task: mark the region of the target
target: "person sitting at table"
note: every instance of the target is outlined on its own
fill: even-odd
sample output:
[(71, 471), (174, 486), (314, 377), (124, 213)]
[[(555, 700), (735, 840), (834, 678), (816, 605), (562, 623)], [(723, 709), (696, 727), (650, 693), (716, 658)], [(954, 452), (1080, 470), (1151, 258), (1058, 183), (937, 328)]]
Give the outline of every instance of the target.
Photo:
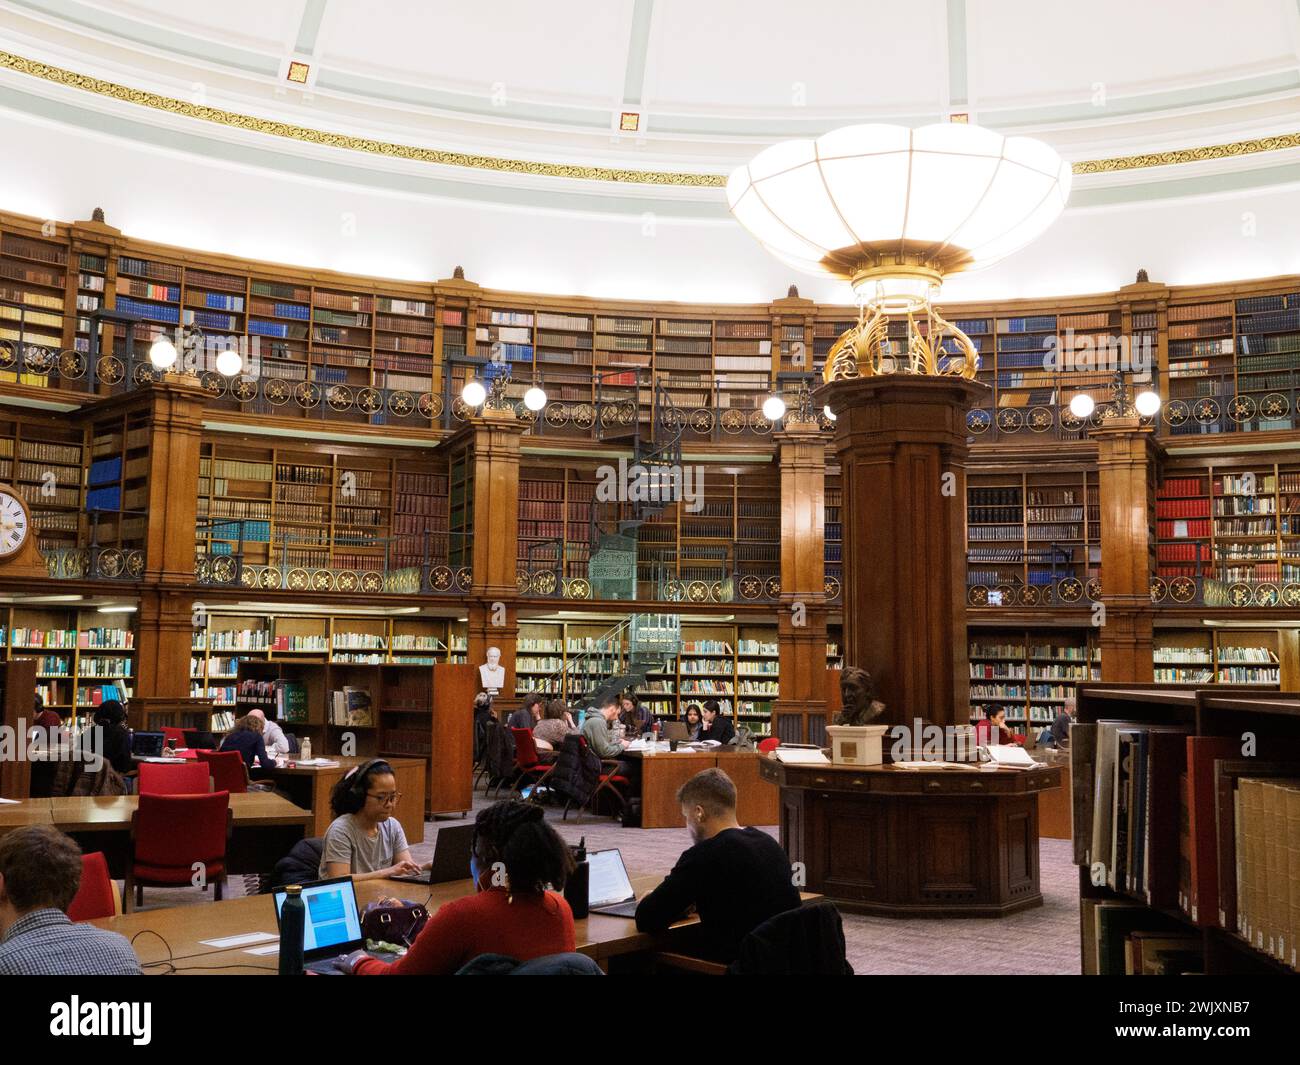
[(634, 739), (646, 732), (651, 731), (654, 720), (653, 715), (648, 707), (642, 707), (635, 693), (630, 692), (623, 695), (621, 702), (621, 708), (619, 718), (625, 729), (625, 735)]
[(321, 880), (351, 875), (357, 881), (419, 872), (422, 867), (412, 859), (403, 828), (393, 814), (400, 797), (392, 767), (383, 759), (371, 759), (354, 767), (335, 784), (330, 797), (331, 810), (336, 816), (325, 834), (319, 873)]
[(509, 715), (507, 723), (509, 728), (527, 729), (532, 730), (541, 718), (544, 699), (540, 693), (533, 692), (524, 697), (523, 704)]
[(701, 706), (693, 703), (687, 706), (684, 716), (684, 722), (687, 728), (687, 742), (693, 742), (701, 739), (702, 719)]
[(722, 714), (719, 702), (713, 698), (705, 701), (702, 708), (703, 720), (698, 739), (702, 741), (707, 740), (712, 740), (724, 745), (733, 742), (735, 735), (734, 725), (730, 719)]
[(107, 700), (94, 710), (93, 721), (99, 740), (94, 739), (96, 732), (82, 732), (80, 745), (84, 751), (94, 747), (107, 763), (119, 774), (132, 774), (136, 769), (132, 758), (130, 733), (126, 726), (126, 711), (119, 700)]
[(563, 700), (556, 698), (546, 702), (543, 713), (543, 719), (537, 723), (533, 730), (534, 739), (540, 743), (547, 743), (552, 750), (558, 750), (566, 737), (577, 732), (577, 728), (573, 725), (571, 716)]
[(262, 770), (255, 775), (265, 778), (276, 765), (274, 757), (266, 749), (263, 733), (265, 718), (257, 711), (251, 711), (235, 721), (232, 729), (223, 739), (219, 749), (222, 752), (237, 751), (242, 757), (250, 777), (254, 776), (255, 769)]
[(977, 746), (985, 746), (991, 744), (1012, 744), (1018, 742), (1015, 735), (1006, 724), (1006, 708), (1001, 706), (986, 708), (986, 717), (978, 721), (975, 726), (975, 737)]
[[(62, 724), (62, 719), (57, 711), (45, 705), (42, 695), (37, 692), (34, 697), (34, 717), (32, 727), (42, 729), (46, 734), (46, 739), (51, 735), (56, 735)], [(54, 733), (48, 732), (55, 729)]]
[(266, 718), (265, 713), (259, 707), (248, 710), (248, 717), (253, 717), (262, 721), (262, 738), (267, 751), (273, 758), (278, 755), (286, 755), (290, 753), (290, 744), (284, 732), (277, 722)]
[(469, 961), (484, 954), (499, 954), (522, 961), (575, 950), (575, 929), (571, 908), (559, 892), (574, 868), (570, 851), (536, 805), (507, 799), (478, 812), (471, 852), (471, 872), (478, 892), (442, 905), (428, 920), (405, 956), (390, 965), (359, 951), (338, 960), (338, 968), (359, 975), (442, 975), (454, 973)]
[(694, 907), (701, 921), (697, 956), (728, 963), (736, 959), (742, 939), (770, 917), (801, 905), (799, 891), (794, 887), (790, 861), (779, 843), (764, 831), (752, 827), (742, 828), (737, 821), (737, 791), (728, 774), (714, 767), (697, 773), (680, 787), (677, 797), (694, 845), (681, 855), (673, 869), (657, 888), (641, 900), (636, 911), (637, 930), (653, 934), (662, 933)]
[(0, 837), (0, 976), (32, 976), (141, 975), (140, 965), (130, 944), (123, 936), (82, 923), (73, 924), (65, 914), (77, 893), (82, 873), (81, 852), (75, 841), (51, 825), (34, 825), (17, 828)]

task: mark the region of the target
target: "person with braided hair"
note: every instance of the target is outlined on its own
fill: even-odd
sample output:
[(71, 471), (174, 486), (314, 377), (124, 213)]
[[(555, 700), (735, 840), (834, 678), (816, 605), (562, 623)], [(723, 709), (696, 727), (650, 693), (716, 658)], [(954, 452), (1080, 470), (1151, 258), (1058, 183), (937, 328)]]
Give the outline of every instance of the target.
[(545, 818), (542, 807), (508, 799), (478, 812), (471, 854), (471, 874), (477, 885), (478, 893), (443, 905), (429, 919), (406, 955), (390, 966), (359, 951), (338, 960), (340, 970), (359, 975), (450, 975), (481, 954), (500, 954), (522, 961), (575, 950), (575, 932), (572, 911), (560, 891), (574, 867), (570, 851)]

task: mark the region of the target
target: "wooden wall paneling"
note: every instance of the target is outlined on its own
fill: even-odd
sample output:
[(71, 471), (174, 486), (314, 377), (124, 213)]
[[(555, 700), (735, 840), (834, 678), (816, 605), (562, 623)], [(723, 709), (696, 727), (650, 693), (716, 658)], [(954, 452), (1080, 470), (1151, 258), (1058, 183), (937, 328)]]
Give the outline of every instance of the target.
[(464, 664), (438, 664), (433, 667), (433, 701), (431, 717), (431, 759), (426, 807), (429, 814), (456, 813), (463, 815), (472, 808), (473, 720), (473, 699), (480, 689), (478, 663), (471, 662)]

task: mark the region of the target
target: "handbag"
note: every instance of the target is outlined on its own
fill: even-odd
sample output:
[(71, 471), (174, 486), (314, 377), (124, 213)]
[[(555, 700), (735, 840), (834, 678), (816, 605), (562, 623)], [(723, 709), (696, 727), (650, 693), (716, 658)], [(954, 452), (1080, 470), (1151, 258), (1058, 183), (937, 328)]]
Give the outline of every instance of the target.
[(388, 899), (373, 902), (367, 905), (361, 916), (361, 926), (363, 937), (369, 941), (380, 941), (400, 946), (410, 947), (430, 916), (422, 905), (406, 901)]

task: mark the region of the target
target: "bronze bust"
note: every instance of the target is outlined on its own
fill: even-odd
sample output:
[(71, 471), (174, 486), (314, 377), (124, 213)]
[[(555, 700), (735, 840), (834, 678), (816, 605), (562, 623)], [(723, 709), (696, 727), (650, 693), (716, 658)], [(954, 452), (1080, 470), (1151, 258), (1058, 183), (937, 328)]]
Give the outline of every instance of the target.
[(871, 724), (885, 712), (885, 704), (875, 698), (876, 693), (873, 680), (867, 670), (854, 666), (846, 666), (841, 672), (840, 685), (843, 708), (836, 716), (833, 723), (837, 725), (860, 726)]

